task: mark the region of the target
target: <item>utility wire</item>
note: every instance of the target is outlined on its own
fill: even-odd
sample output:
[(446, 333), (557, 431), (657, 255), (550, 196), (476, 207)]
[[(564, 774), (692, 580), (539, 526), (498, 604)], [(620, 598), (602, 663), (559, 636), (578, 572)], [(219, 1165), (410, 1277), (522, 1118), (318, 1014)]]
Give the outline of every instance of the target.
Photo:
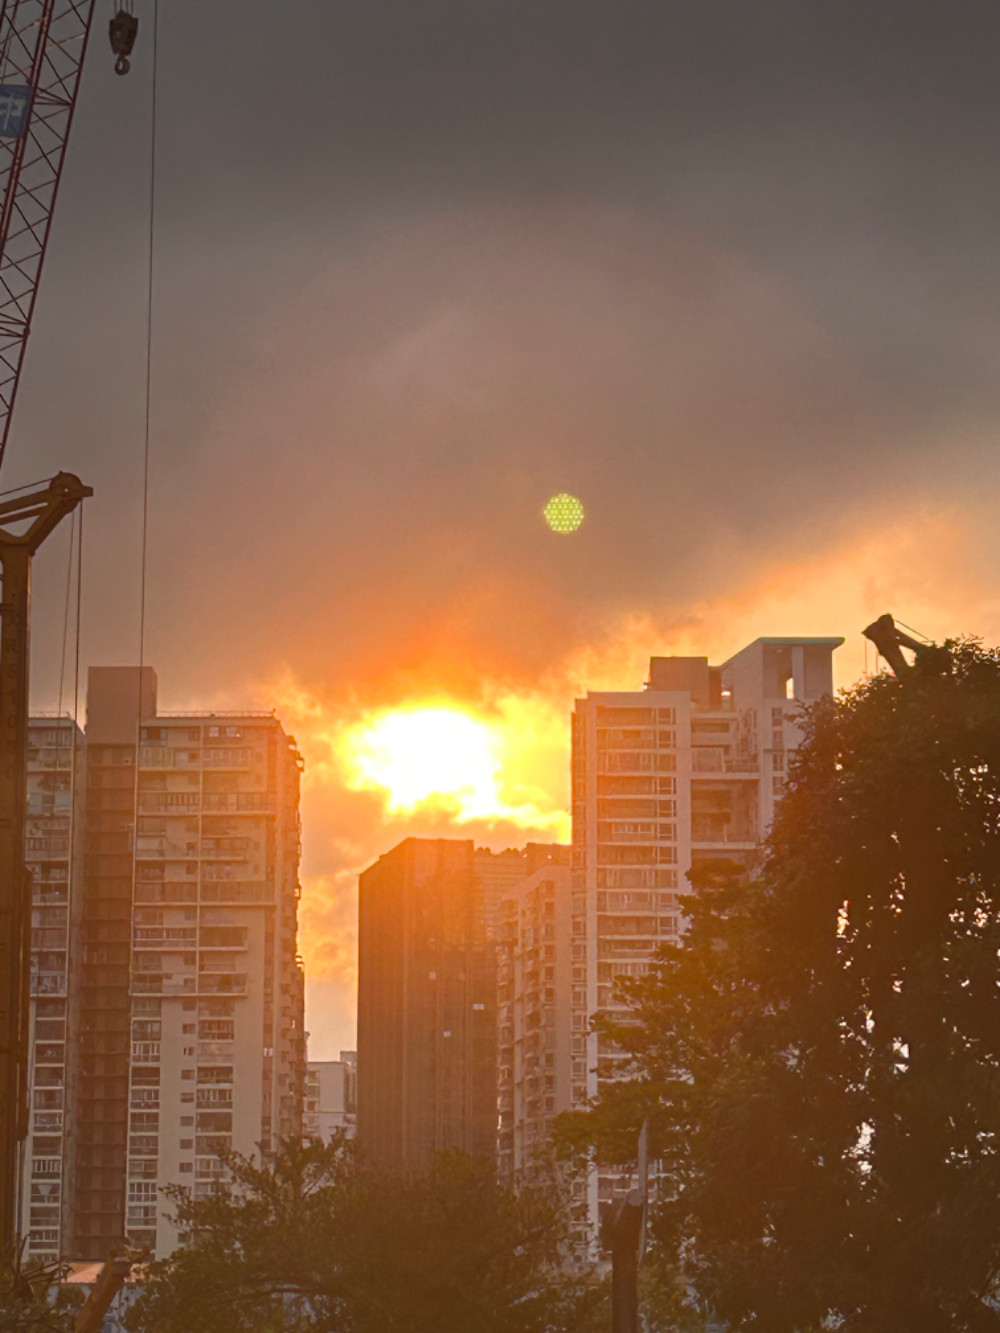
[(910, 633), (930, 644), (931, 640), (926, 635), (901, 621), (901, 620), (896, 619), (895, 623)]
[[(158, 31), (158, 0), (154, 0), (153, 9), (151, 140), (149, 190), (149, 220), (148, 243), (146, 354), (143, 471), (142, 528), (139, 655), (140, 674), (144, 664), (148, 530), (148, 516), (151, 410), (155, 233), (157, 115)], [(141, 717), (141, 690), (139, 711)]]
[(149, 474), (150, 456), (153, 319), (155, 238), (158, 43), (159, 0), (153, 0), (152, 77), (151, 100), (151, 141), (150, 156), (146, 331), (145, 402), (144, 427), (140, 583), (139, 646), (138, 660), (133, 842), (132, 853), (132, 895), (134, 904), (136, 875), (139, 790), (139, 759), (142, 717), (142, 681), (145, 653), (147, 559), (148, 551)]
[[(152, 70), (150, 135), (149, 206), (146, 333), (145, 400), (143, 448), (142, 517), (140, 576), (139, 654), (137, 677), (136, 723), (134, 771), (134, 803), (132, 837), (132, 883), (129, 940), (129, 989), (131, 997), (131, 976), (137, 870), (139, 808), (139, 776), (142, 726), (143, 676), (145, 649), (150, 457), (155, 238), (158, 49), (159, 7), (158, 0), (153, 1)], [(126, 1043), (126, 1076), (131, 1063), (131, 998), (129, 999), (129, 1037)], [(122, 1202), (123, 1212), (128, 1208), (124, 1196)], [(130, 1110), (125, 1113), (130, 1121)]]

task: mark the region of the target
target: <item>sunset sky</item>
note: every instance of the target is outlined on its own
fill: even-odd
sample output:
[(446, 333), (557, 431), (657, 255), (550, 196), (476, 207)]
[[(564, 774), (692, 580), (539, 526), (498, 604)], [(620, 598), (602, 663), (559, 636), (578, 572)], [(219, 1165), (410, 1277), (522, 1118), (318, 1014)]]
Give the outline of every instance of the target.
[[(303, 939), (315, 1056), (352, 1044), (356, 871), (407, 834), (466, 836), (495, 848), (567, 834), (568, 714), (580, 690), (640, 685), (650, 653), (696, 652), (721, 660), (760, 634), (844, 634), (837, 681), (849, 684), (866, 666), (860, 628), (887, 609), (932, 637), (969, 632), (1000, 642), (1000, 539), (993, 500), (1000, 472), (1000, 90), (995, 19), (984, 4), (629, 3), (301, 0), (298, 5), (170, 0), (162, 14), (147, 650), (165, 708), (276, 707), (305, 753)], [(99, 15), (4, 473), (8, 487), (68, 468), (96, 489), (86, 511), (83, 665), (134, 663), (138, 646), (149, 124), (149, 18), (143, 16), (133, 75), (116, 79)], [(68, 530), (53, 537), (35, 567), (34, 705), (55, 707)], [(588, 517), (571, 536), (548, 531), (540, 510), (560, 490), (581, 497)], [(436, 737), (433, 773), (411, 758)]]

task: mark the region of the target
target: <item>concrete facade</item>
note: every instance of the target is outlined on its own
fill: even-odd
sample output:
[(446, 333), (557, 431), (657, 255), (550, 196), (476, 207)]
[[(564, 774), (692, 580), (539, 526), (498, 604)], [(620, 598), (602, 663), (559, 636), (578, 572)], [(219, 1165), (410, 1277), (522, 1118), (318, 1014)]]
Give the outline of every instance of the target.
[(66, 1035), (70, 950), (75, 931), (70, 908), (77, 898), (82, 868), (83, 827), (80, 804), (86, 776), (83, 734), (69, 717), (31, 717), (28, 732), (28, 791), (26, 861), (32, 876), (32, 904), (29, 1031), (30, 1108), (20, 1187), (20, 1226), (29, 1257), (55, 1261), (65, 1253), (62, 1219), (64, 1200), (64, 1152), (67, 1127), (67, 1052)]
[(341, 1051), (339, 1061), (310, 1061), (307, 1067), (304, 1109), (304, 1135), (329, 1144), (337, 1133), (344, 1133), (349, 1139), (355, 1136), (357, 1125), (357, 1054), (353, 1051)]
[[(548, 865), (521, 882), (502, 902), (498, 965), (498, 1164), (501, 1178), (512, 1185), (531, 1179), (538, 1166), (538, 1152), (546, 1146), (551, 1119), (558, 1113), (580, 1107), (586, 1096), (586, 1057), (573, 1052), (573, 992), (584, 980), (574, 975), (571, 872), (567, 865)], [(580, 1182), (573, 1204), (576, 1242), (586, 1241), (587, 1210), (585, 1188)]]
[(88, 685), (85, 873), (77, 911), (79, 944), (70, 967), (70, 1042), (67, 1096), (72, 1122), (64, 1170), (63, 1253), (74, 1259), (100, 1259), (123, 1233), (163, 1258), (177, 1243), (162, 1185), (179, 1183), (201, 1197), (224, 1172), (218, 1154), (226, 1147), (251, 1155), (281, 1135), (301, 1132), (305, 1067), (302, 970), (296, 947), (300, 830), (298, 813), (300, 756), (274, 715), (257, 713), (158, 715), (155, 672), (130, 668), (92, 668)]
[[(757, 853), (785, 786), (788, 757), (802, 739), (793, 715), (798, 704), (813, 702), (832, 690), (832, 653), (843, 639), (758, 639), (720, 667), (710, 666), (707, 658), (652, 658), (648, 685), (642, 691), (591, 693), (576, 701), (572, 737), (573, 872), (572, 877), (573, 1031), (574, 1098), (597, 1095), (600, 1081), (613, 1077), (622, 1057), (614, 1045), (587, 1030), (592, 1013), (627, 1014), (614, 992), (617, 979), (643, 973), (662, 942), (678, 940), (684, 928), (677, 894), (690, 891), (687, 873), (701, 862), (725, 860), (747, 865)], [(609, 1174), (590, 1182), (589, 1211), (592, 1228), (612, 1204), (619, 1182)]]

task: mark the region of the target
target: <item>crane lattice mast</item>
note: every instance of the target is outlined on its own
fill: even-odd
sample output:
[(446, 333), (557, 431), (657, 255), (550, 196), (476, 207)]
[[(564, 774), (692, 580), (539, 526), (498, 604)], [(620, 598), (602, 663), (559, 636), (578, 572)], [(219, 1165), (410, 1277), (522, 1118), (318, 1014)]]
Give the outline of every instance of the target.
[[(0, 391), (0, 464), (3, 459), (80, 82), (95, 0), (1, 0), (0, 5)], [(17, 1251), (19, 1150), (28, 1128), (27, 1049), (31, 883), (25, 867), (29, 593), (31, 559), (43, 540), (91, 491), (74, 476), (62, 473), (31, 494), (0, 503), (0, 719), (4, 739), (0, 778), (0, 1259), (8, 1259)]]
[(94, 0), (4, 0), (0, 9), (0, 233), (0, 466), (4, 456), (17, 389), (78, 92), (79, 80), (93, 15)]

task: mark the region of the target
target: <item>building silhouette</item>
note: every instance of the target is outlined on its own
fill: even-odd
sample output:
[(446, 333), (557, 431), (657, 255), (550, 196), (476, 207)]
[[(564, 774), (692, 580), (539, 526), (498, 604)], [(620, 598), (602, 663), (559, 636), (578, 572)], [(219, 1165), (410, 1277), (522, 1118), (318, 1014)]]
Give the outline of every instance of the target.
[(425, 1168), (435, 1152), (453, 1148), (492, 1157), (496, 1150), (495, 990), (496, 984), (496, 946), (486, 927), (483, 889), (472, 841), (408, 838), (359, 876), (358, 1138), (372, 1161), (399, 1171)]

